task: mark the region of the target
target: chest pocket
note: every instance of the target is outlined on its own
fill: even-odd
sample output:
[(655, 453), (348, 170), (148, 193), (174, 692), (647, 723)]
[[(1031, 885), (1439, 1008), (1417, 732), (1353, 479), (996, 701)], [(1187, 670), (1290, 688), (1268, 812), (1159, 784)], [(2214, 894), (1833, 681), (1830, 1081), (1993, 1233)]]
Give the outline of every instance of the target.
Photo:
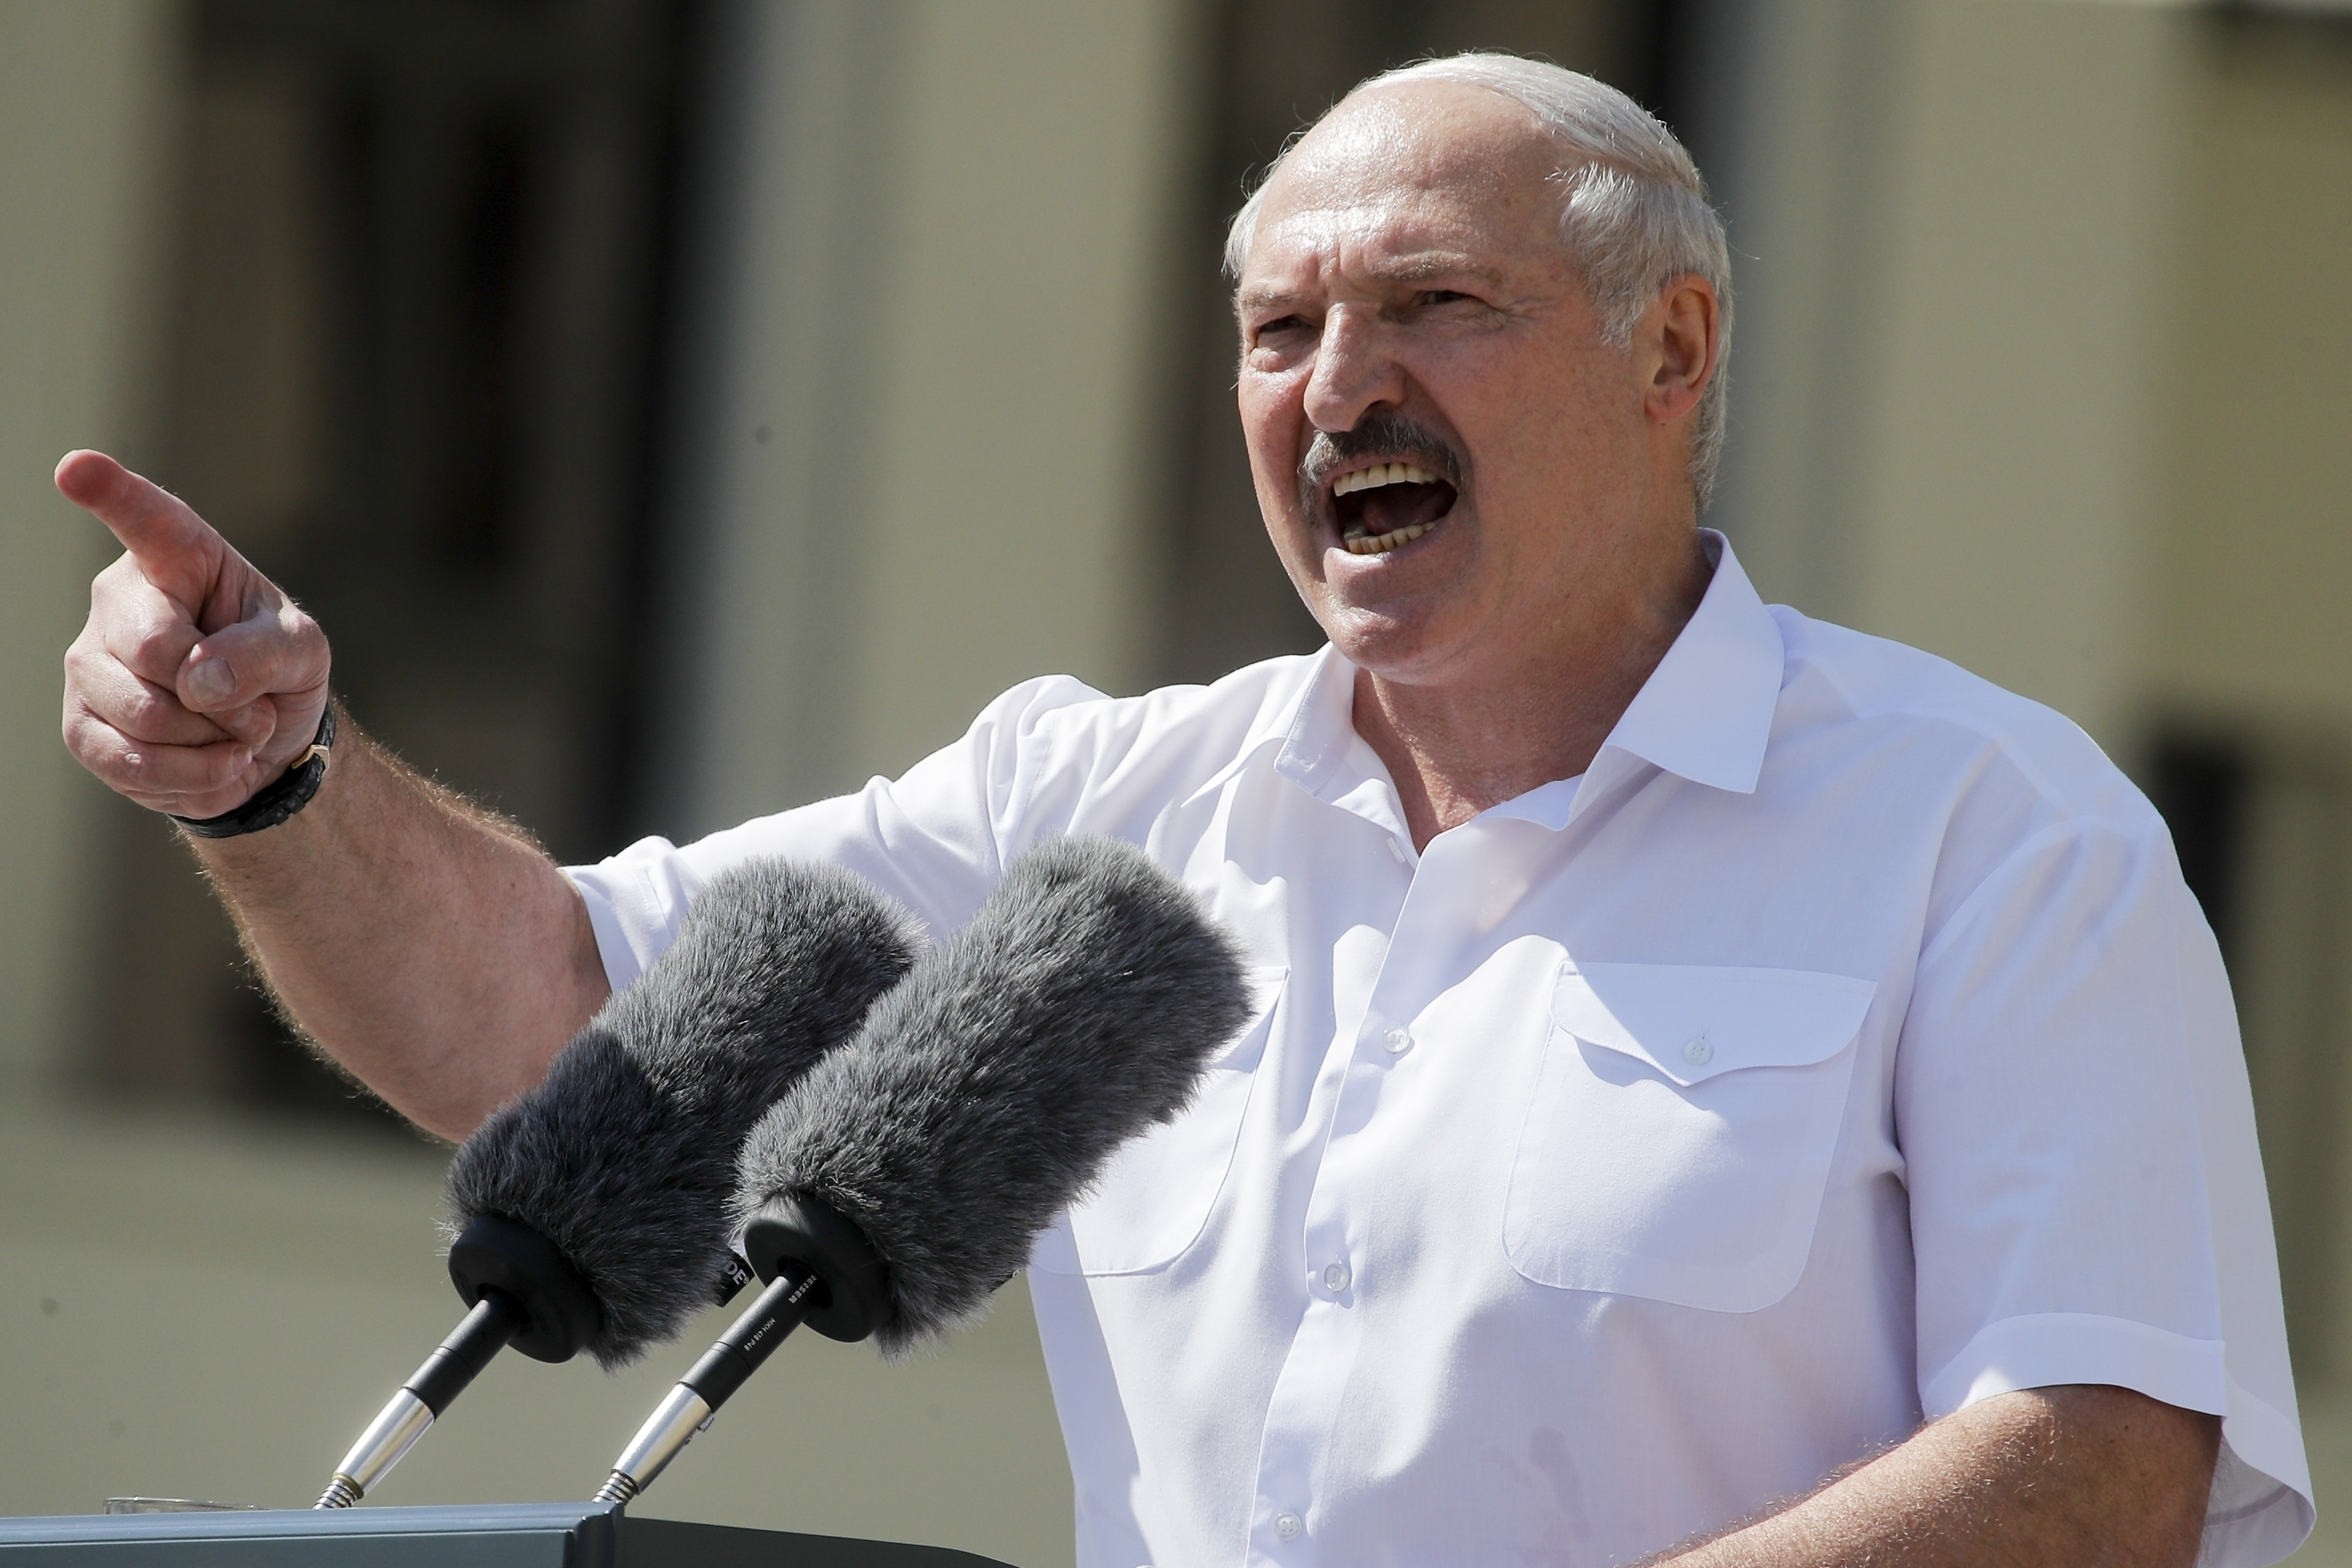
[(1801, 971), (1680, 966), (1570, 964), (1559, 976), (1552, 1000), (1552, 1028), (1515, 1160), (1505, 1206), (1505, 1252), (1521, 1276), (1548, 1287), (1623, 1294), (1725, 1312), (1761, 1310), (1793, 1289), (1809, 1254), (1853, 1069), (1853, 1044), (1876, 988), (1871, 981)]
[(1174, 1120), (1127, 1143), (1112, 1159), (1094, 1189), (1042, 1233), (1033, 1250), (1032, 1266), (1054, 1273), (1099, 1275), (1147, 1272), (1173, 1261), (1199, 1238), (1227, 1177), (1288, 968), (1269, 966), (1244, 971), (1251, 1006), (1250, 1020), (1206, 1071), (1190, 1105)]

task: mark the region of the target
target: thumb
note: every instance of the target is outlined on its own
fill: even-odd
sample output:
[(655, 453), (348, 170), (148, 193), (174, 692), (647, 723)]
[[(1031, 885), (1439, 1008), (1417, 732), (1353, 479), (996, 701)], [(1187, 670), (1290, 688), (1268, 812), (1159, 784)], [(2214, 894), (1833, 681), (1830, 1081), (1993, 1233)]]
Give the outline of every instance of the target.
[(181, 500), (103, 454), (87, 449), (70, 452), (58, 463), (53, 479), (61, 493), (101, 521), (131, 554), (144, 577), (159, 590), (192, 609), (205, 602), (229, 552), (223, 538)]
[(289, 724), (314, 721), (326, 698), (330, 662), (327, 640), (316, 622), (289, 598), (272, 591), (244, 618), (204, 637), (184, 655), (174, 685), (182, 704), (194, 713), (221, 714), (243, 708), (266, 696), (276, 697), (278, 711)]

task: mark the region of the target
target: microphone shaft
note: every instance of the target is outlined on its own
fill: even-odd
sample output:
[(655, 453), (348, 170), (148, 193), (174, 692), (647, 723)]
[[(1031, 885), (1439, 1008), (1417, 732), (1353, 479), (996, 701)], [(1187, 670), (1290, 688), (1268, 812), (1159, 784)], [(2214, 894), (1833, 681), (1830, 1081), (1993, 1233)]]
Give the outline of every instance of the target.
[(814, 1272), (798, 1260), (787, 1259), (758, 1299), (684, 1376), (629, 1442), (594, 1500), (624, 1503), (637, 1496), (712, 1418), (716, 1412), (803, 1321), (820, 1285)]
[(342, 1508), (357, 1502), (400, 1462), (443, 1411), (507, 1343), (524, 1322), (520, 1310), (502, 1292), (488, 1289), (457, 1329), (437, 1347), (368, 1427), (337, 1469), (316, 1509)]
[(816, 1302), (812, 1299), (820, 1286), (814, 1271), (797, 1260), (785, 1260), (776, 1275), (752, 1304), (680, 1381), (702, 1397), (714, 1410), (731, 1396), (801, 1322)]
[(504, 1291), (485, 1288), (479, 1300), (459, 1324), (404, 1385), (438, 1416), (508, 1343), (523, 1322), (523, 1313)]

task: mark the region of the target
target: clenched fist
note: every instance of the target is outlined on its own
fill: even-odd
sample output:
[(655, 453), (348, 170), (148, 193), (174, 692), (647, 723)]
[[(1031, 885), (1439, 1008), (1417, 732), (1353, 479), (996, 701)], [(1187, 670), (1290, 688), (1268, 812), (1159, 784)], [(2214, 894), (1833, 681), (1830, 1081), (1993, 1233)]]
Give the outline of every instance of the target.
[(64, 457), (54, 475), (60, 492), (105, 523), (127, 551), (93, 580), (89, 620), (65, 654), (64, 739), (77, 760), (117, 791), (151, 809), (197, 820), (232, 810), (280, 774), (310, 744), (329, 695), (330, 649), (319, 625), (183, 502), (101, 454), (79, 450)]

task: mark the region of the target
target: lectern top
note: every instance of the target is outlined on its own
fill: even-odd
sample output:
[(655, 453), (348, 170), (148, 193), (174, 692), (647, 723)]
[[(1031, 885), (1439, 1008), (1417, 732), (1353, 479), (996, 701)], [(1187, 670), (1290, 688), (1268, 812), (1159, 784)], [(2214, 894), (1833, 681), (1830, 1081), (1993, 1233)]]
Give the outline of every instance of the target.
[(616, 1504), (565, 1503), (0, 1518), (0, 1568), (1004, 1568), (989, 1559), (941, 1549), (626, 1517)]

